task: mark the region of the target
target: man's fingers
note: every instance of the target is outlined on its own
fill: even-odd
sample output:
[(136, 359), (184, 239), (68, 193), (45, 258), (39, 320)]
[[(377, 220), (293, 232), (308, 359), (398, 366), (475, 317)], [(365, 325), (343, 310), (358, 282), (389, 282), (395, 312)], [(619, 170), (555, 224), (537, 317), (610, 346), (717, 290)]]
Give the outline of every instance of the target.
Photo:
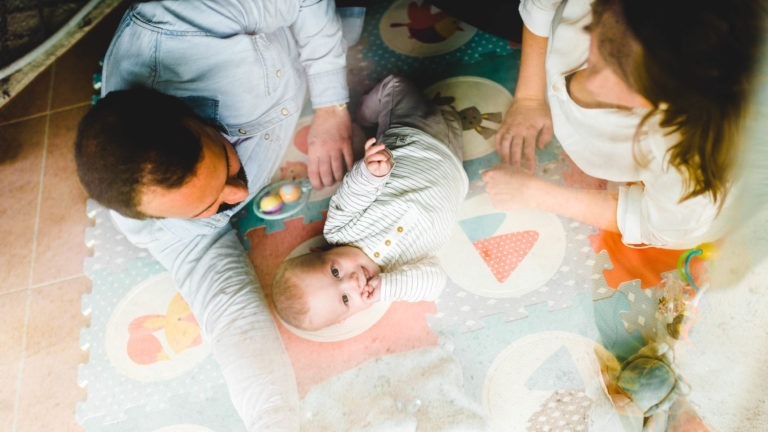
[(308, 175), (313, 188), (317, 190), (322, 189), (323, 186), (318, 167), (318, 161), (310, 161), (308, 171)]
[(345, 163), (344, 167), (342, 167), (343, 171), (342, 176), (347, 171), (351, 170), (354, 163), (354, 157), (353, 152), (351, 146), (346, 146), (343, 150), (344, 163)]
[(330, 184), (325, 183), (327, 187), (328, 186), (342, 180), (345, 172), (344, 165), (344, 160), (341, 154), (336, 154), (331, 157), (331, 168), (333, 176), (332, 183)]
[(321, 188), (326, 187), (333, 184), (333, 173), (332, 169), (331, 162), (328, 158), (318, 159), (318, 169)]

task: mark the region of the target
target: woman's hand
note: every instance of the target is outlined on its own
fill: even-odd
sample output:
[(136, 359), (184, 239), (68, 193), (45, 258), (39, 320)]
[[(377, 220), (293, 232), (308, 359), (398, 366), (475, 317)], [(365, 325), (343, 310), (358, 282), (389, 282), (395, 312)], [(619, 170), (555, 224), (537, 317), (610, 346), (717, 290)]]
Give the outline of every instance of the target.
[(548, 144), (553, 138), (553, 132), (551, 116), (548, 105), (543, 99), (531, 98), (516, 98), (508, 109), (501, 126), (494, 138), (495, 146), (503, 164), (526, 168), (530, 173), (534, 170), (536, 163), (535, 149), (542, 148)]
[(538, 183), (544, 181), (539, 179), (522, 168), (509, 165), (497, 165), (492, 168), (482, 173), (482, 179), (486, 185), (486, 191), (494, 207), (500, 210), (509, 211), (525, 208), (530, 208), (534, 207), (537, 187)]

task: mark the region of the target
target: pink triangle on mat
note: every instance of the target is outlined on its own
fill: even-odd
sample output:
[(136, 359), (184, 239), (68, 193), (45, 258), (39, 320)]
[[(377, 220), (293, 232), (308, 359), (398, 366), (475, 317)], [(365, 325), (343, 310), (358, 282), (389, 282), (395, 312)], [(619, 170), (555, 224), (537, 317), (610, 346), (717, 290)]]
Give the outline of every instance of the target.
[(501, 283), (505, 282), (523, 259), (526, 257), (537, 241), (539, 237), (539, 232), (529, 230), (496, 236), (473, 242), (473, 244), (497, 280)]

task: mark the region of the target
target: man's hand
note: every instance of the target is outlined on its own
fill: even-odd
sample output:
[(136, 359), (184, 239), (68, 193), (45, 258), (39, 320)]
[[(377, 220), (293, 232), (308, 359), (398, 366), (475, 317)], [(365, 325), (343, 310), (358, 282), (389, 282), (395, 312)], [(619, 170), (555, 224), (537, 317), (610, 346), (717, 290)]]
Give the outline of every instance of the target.
[(552, 140), (553, 136), (552, 122), (549, 107), (543, 99), (527, 98), (516, 98), (506, 113), (501, 127), (494, 137), (494, 142), (502, 163), (514, 166), (521, 166), (530, 172), (534, 170), (536, 162), (535, 149), (542, 148)]
[(313, 120), (308, 133), (308, 175), (313, 188), (318, 189), (330, 186), (342, 180), (343, 176), (353, 163), (353, 155), (351, 145), (351, 120), (348, 110), (344, 107), (331, 106), (316, 109)]
[(376, 138), (370, 138), (365, 145), (365, 152), (364, 161), (369, 172), (377, 177), (382, 177), (389, 173), (393, 165), (393, 158), (391, 153), (383, 143), (376, 144)]

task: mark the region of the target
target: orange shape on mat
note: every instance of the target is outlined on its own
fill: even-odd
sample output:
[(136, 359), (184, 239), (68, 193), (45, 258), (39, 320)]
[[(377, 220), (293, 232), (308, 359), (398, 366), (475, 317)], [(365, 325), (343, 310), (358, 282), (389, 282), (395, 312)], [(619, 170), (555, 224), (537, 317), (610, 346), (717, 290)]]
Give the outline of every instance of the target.
[[(621, 234), (600, 230), (598, 234), (590, 237), (590, 242), (595, 253), (605, 250), (614, 268), (603, 271), (608, 286), (614, 289), (618, 289), (619, 285), (625, 282), (639, 279), (641, 283), (641, 288), (647, 288), (655, 286), (661, 282), (663, 273), (676, 270), (678, 258), (685, 250), (677, 250), (654, 248), (632, 248), (625, 245), (621, 239)], [(694, 262), (691, 270), (694, 275), (698, 273), (699, 263)]]
[(539, 237), (538, 232), (529, 230), (525, 231), (505, 234), (484, 239), (473, 242), (473, 244), (499, 283), (504, 283), (519, 264), (528, 254), (535, 244)]

